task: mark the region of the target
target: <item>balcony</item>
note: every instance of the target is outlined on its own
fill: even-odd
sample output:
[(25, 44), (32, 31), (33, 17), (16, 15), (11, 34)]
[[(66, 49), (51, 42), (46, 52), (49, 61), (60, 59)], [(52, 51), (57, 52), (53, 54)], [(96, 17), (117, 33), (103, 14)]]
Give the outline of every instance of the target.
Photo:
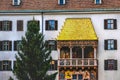
[(97, 63), (97, 59), (93, 59), (87, 58), (83, 59), (77, 58), (73, 58), (75, 59), (59, 59), (58, 62), (58, 66), (62, 67), (67, 66), (97, 66), (98, 64)]

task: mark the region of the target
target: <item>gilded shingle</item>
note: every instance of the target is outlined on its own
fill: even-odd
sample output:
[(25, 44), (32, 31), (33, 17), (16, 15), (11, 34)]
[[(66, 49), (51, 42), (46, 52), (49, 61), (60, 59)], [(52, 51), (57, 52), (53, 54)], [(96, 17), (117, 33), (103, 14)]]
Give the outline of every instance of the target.
[(66, 19), (66, 20), (62, 29), (60, 33), (57, 38), (57, 40), (97, 40), (97, 37), (93, 26), (90, 18), (70, 18)]

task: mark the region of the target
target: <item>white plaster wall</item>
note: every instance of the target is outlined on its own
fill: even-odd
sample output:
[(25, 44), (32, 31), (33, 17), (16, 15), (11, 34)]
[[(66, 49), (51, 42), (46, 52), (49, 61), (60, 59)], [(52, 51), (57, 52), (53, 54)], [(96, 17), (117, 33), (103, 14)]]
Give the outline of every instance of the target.
[[(119, 38), (120, 32), (120, 23), (119, 25), (120, 21), (120, 14), (63, 14), (61, 15), (46, 15), (44, 16), (44, 20), (48, 20), (50, 19), (54, 20), (58, 20), (58, 31), (45, 31), (45, 30), (44, 28), (45, 39), (51, 39), (55, 40), (57, 36), (58, 35), (59, 35), (60, 30), (64, 24), (66, 18), (91, 18), (91, 20), (95, 29), (96, 33), (98, 37), (98, 50), (97, 57), (99, 61), (98, 70), (98, 80), (120, 80), (119, 73), (120, 75), (120, 64), (119, 66), (120, 58), (120, 53), (119, 55), (120, 49), (120, 36)], [(107, 59), (117, 59), (118, 61), (118, 70), (106, 71), (104, 69), (104, 60)], [(106, 39), (117, 39), (117, 44), (118, 44), (117, 48), (119, 49), (116, 50), (108, 50), (110, 51), (104, 50), (104, 40)], [(104, 19), (117, 19), (117, 29), (113, 30), (105, 30), (104, 27)], [(45, 26), (44, 27), (45, 29)]]
[[(44, 14), (43, 31), (46, 40), (55, 40), (61, 30), (61, 29), (64, 24), (66, 18), (91, 18), (91, 20), (95, 29), (96, 33), (98, 37), (98, 50), (97, 57), (99, 61), (98, 72), (98, 80), (120, 80), (119, 74), (120, 74), (120, 56), (120, 39), (119, 34), (120, 36), (120, 18), (120, 14), (88, 14), (66, 14), (59, 14), (55, 13), (57, 14)], [(32, 20), (34, 16), (35, 18), (36, 19), (40, 21), (40, 26), (42, 26), (42, 24), (41, 15), (17, 15), (13, 16), (14, 15), (7, 16), (1, 15), (0, 18), (0, 20), (12, 20), (13, 22), (13, 30), (8, 32), (2, 31), (0, 31), (0, 40), (12, 40), (12, 41), (16, 40), (20, 40), (22, 35), (24, 35), (27, 28), (27, 21)], [(117, 59), (118, 61), (118, 70), (114, 71), (105, 71), (104, 68), (104, 60), (106, 59)], [(117, 39), (118, 49), (113, 51), (112, 50), (106, 51), (108, 50), (104, 50), (104, 39)], [(117, 29), (113, 30), (104, 30), (104, 19), (117, 19)], [(56, 31), (46, 31), (45, 28), (45, 20), (58, 20), (58, 30)], [(14, 57), (16, 52), (14, 51), (0, 51), (0, 60), (15, 60), (15, 58)], [(24, 20), (24, 31), (20, 32), (16, 31), (16, 21), (18, 20)], [(0, 71), (0, 80), (7, 80), (7, 77), (11, 75), (12, 75), (12, 73), (8, 71)], [(53, 59), (57, 60), (58, 58), (58, 52), (56, 51), (52, 51), (52, 55)]]
[[(7, 20), (8, 20), (12, 21), (12, 31), (0, 31), (0, 41), (4, 40), (8, 40), (12, 41), (12, 45), (14, 45), (13, 41), (17, 40), (21, 40), (21, 37), (24, 36), (25, 33), (27, 29), (27, 21), (32, 20), (33, 20), (33, 16), (35, 19), (35, 20), (39, 20), (40, 22), (40, 28), (41, 30), (41, 26), (42, 22), (41, 24), (42, 19), (41, 21), (41, 15), (21, 15), (23, 16), (19, 15), (8, 15), (10, 16), (4, 15), (6, 16), (0, 15), (0, 21)], [(12, 61), (12, 69), (13, 67), (13, 62), (15, 59), (15, 54), (17, 54), (17, 51), (14, 51), (12, 47), (12, 51), (0, 51), (0, 60), (8, 60)], [(13, 75), (11, 71), (0, 71), (0, 80), (8, 80), (9, 77)], [(23, 30), (25, 31), (17, 31), (17, 27), (16, 23), (17, 25), (17, 20), (23, 20)]]

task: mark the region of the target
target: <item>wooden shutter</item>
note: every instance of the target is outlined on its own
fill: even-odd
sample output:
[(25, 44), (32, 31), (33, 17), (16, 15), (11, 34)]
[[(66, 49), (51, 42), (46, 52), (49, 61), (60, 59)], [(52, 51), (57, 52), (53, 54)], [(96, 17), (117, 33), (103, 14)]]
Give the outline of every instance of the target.
[(114, 70), (117, 70), (117, 60), (114, 60)]
[(117, 50), (117, 40), (114, 40), (114, 49)]
[(17, 31), (23, 31), (23, 20), (18, 20), (17, 23)]
[(104, 43), (104, 49), (107, 50), (108, 50), (108, 40), (105, 40)]
[(0, 51), (2, 51), (2, 45), (3, 45), (1, 40), (0, 43)]
[(47, 19), (46, 22), (46, 26), (45, 27), (47, 31), (49, 28), (48, 29), (49, 25), (49, 21)]
[(2, 31), (2, 21), (0, 21), (0, 31)]
[(104, 60), (104, 70), (108, 70), (108, 60)]
[(9, 41), (9, 49), (11, 52), (12, 48), (12, 41)]
[(117, 30), (117, 20), (116, 19), (112, 20), (114, 21), (114, 26), (113, 24), (115, 30), (116, 28)]
[(12, 31), (12, 21), (8, 21), (9, 23), (9, 31)]
[(14, 50), (17, 50), (17, 41), (14, 41)]
[(106, 30), (108, 25), (107, 20), (104, 20), (104, 30), (105, 28)]
[(11, 61), (8, 61), (8, 70), (12, 70), (11, 65)]
[(2, 61), (0, 61), (0, 72), (2, 69)]
[(56, 19), (55, 24), (55, 30), (59, 29), (58, 28), (58, 21)]

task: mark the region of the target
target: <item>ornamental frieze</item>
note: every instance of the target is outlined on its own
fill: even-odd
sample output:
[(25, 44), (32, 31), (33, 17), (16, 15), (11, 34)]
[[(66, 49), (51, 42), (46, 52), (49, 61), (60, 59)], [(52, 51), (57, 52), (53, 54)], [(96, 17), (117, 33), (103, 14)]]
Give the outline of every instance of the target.
[(72, 46), (97, 46), (98, 45), (98, 41), (57, 41), (57, 46), (58, 48), (63, 46), (67, 46), (71, 47)]

